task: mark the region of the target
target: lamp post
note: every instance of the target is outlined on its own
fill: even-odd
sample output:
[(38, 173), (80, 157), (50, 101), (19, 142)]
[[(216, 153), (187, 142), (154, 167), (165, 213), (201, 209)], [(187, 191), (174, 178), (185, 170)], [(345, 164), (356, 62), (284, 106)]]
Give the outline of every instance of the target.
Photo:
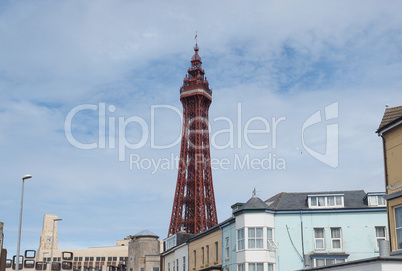
[(21, 232), (22, 220), (23, 204), (24, 186), (25, 179), (26, 180), (32, 178), (32, 176), (28, 174), (23, 176), (22, 177), (22, 184), (21, 201), (19, 219), (18, 238), (17, 245), (16, 260), (16, 264), (15, 271), (19, 271), (19, 264), (20, 250)]
[(50, 271), (52, 270), (53, 256), (53, 251), (54, 239), (55, 223), (56, 221), (60, 221), (63, 219), (57, 218), (55, 219), (53, 219), (53, 223), (52, 238), (51, 252), (50, 259), (51, 257), (50, 262)]

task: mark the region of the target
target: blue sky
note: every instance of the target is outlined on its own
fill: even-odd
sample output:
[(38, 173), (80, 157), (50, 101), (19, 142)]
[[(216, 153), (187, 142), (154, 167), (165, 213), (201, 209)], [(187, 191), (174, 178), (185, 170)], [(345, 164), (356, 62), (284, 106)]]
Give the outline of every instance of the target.
[[(264, 200), (280, 192), (348, 190), (363, 189), (367, 192), (384, 191), (382, 143), (375, 133), (387, 104), (401, 106), (402, 60), (401, 1), (205, 1), (201, 2), (119, 1), (3, 1), (0, 7), (0, 30), (3, 37), (0, 46), (0, 166), (0, 221), (5, 223), (4, 245), (10, 255), (15, 254), (22, 175), (30, 173), (34, 177), (26, 182), (21, 250), (38, 248), (43, 216), (47, 213), (59, 215), (63, 220), (59, 225), (59, 248), (64, 249), (111, 245), (117, 240), (147, 229), (165, 238), (168, 231), (177, 173), (170, 161), (180, 153), (178, 143), (163, 149), (152, 147), (151, 134), (156, 145), (167, 145), (176, 141), (181, 130), (179, 90), (193, 54), (194, 38), (196, 30), (204, 69), (213, 92), (210, 114), (211, 135), (214, 139), (210, 154), (217, 161), (228, 161), (229, 165), (214, 168), (213, 177), (219, 222), (229, 217), (231, 204), (248, 200), (255, 186), (258, 195)], [(97, 108), (78, 111), (72, 119), (71, 130), (74, 138), (83, 144), (98, 143), (98, 147), (90, 150), (77, 148), (67, 139), (65, 122), (68, 115), (79, 106)], [(330, 158), (336, 160), (336, 168), (321, 162), (304, 147), (324, 155), (327, 137), (337, 140), (338, 146)], [(105, 148), (99, 147), (99, 111), (105, 105), (105, 115)], [(239, 160), (268, 161), (270, 156), (271, 168), (239, 167)], [(303, 124), (317, 111), (321, 112), (322, 121), (302, 131)], [(124, 148), (125, 156), (119, 162), (119, 144), (124, 142), (142, 145), (137, 149)], [(336, 104), (336, 118), (325, 120), (325, 107)], [(271, 130), (267, 133), (244, 136), (245, 128), (263, 131), (268, 125)], [(154, 170), (150, 163), (159, 161), (167, 167)], [(138, 158), (139, 168), (130, 163), (130, 157)], [(262, 149), (253, 148), (247, 142), (260, 146), (270, 145)], [(274, 121), (280, 119), (276, 132), (272, 130)], [(338, 129), (327, 134), (328, 124)], [(227, 132), (230, 127), (228, 120), (233, 124), (233, 133)], [(119, 120), (132, 122), (123, 127)], [(285, 167), (278, 167), (280, 160)]]

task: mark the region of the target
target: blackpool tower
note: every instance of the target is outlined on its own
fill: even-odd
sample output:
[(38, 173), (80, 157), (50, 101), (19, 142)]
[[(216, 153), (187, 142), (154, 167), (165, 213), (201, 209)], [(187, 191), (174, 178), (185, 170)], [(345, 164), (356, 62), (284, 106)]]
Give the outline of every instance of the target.
[(210, 88), (202, 66), (201, 58), (198, 54), (199, 49), (197, 43), (194, 48), (194, 54), (191, 59), (191, 65), (180, 89), (180, 100), (183, 106), (183, 118), (180, 157), (177, 181), (168, 236), (174, 234), (180, 231), (184, 231), (188, 233), (197, 234), (204, 231), (217, 224), (217, 218), (211, 168), (209, 136), (208, 127), (208, 113), (209, 107), (212, 101), (212, 92)]

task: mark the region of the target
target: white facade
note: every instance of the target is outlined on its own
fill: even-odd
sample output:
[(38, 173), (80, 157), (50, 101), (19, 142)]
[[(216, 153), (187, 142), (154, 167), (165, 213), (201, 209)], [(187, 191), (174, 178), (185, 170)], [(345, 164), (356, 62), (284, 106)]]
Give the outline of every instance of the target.
[(236, 249), (236, 262), (238, 271), (268, 271), (275, 270), (276, 256), (274, 247), (272, 247), (268, 241), (273, 235), (273, 231), (275, 227), (274, 214), (262, 211), (260, 212), (244, 212), (236, 217), (236, 234), (237, 238)]

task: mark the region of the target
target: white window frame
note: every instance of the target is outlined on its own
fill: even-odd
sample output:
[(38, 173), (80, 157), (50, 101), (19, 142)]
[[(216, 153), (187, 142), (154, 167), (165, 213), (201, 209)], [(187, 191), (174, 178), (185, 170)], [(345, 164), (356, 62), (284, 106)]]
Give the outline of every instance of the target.
[[(314, 229), (313, 235), (314, 233), (314, 249), (317, 250), (325, 250), (326, 246), (325, 241), (325, 229), (323, 228), (314, 228), (313, 231)], [(316, 230), (322, 230), (322, 236), (324, 237), (316, 237)], [(317, 242), (318, 240), (322, 240), (323, 246), (322, 248), (318, 248), (317, 246)]]
[[(247, 228), (247, 239), (248, 249), (263, 249), (264, 247), (264, 231), (263, 227), (251, 227)], [(254, 246), (250, 246), (250, 241), (253, 240), (254, 240)], [(257, 237), (257, 230), (261, 232), (261, 236)], [(250, 237), (250, 234), (253, 230), (255, 235)], [(256, 244), (260, 244), (261, 245), (260, 247)]]
[[(317, 260), (322, 260), (324, 261), (324, 265), (322, 266), (329, 266), (327, 262), (327, 260), (334, 260), (334, 264), (342, 263), (347, 262), (347, 258), (332, 258), (328, 257), (330, 258), (313, 258), (313, 267), (318, 267), (317, 264)], [(329, 265), (334, 265), (332, 264), (331, 264)]]
[(396, 242), (397, 250), (402, 250), (402, 240), (398, 240), (398, 231), (402, 231), (402, 225), (398, 225), (400, 226), (398, 228), (397, 221), (398, 221), (397, 219), (396, 210), (399, 209), (401, 210), (401, 216), (402, 214), (402, 205), (399, 206), (395, 207), (394, 208), (394, 216), (395, 234), (395, 238)]
[[(248, 271), (250, 271), (251, 268), (249, 267), (252, 265), (254, 265), (254, 271), (264, 271), (264, 263), (260, 262), (251, 262), (253, 263), (248, 263)], [(258, 270), (258, 266), (260, 266), (261, 267), (262, 265), (262, 270)]]
[[(368, 206), (371, 207), (386, 207), (386, 201), (384, 197), (384, 195), (368, 195)], [(383, 204), (380, 204), (380, 197), (383, 201)]]
[[(342, 228), (340, 227), (332, 227), (330, 228), (331, 242), (331, 249), (336, 250), (342, 250), (343, 246), (342, 237)], [(333, 237), (333, 231), (335, 230), (339, 230), (339, 237)], [(339, 241), (340, 246), (339, 248), (335, 248), (334, 245), (334, 241)]]
[[(344, 207), (344, 195), (342, 194), (338, 194), (330, 195), (325, 194), (321, 195), (308, 195), (308, 202), (309, 208), (315, 209), (326, 208), (340, 208)], [(333, 197), (333, 204), (330, 205), (330, 199), (332, 199)]]
[(227, 260), (229, 258), (230, 248), (230, 241), (229, 237), (226, 237), (225, 242), (225, 255)]
[[(376, 246), (376, 250), (379, 251), (379, 241), (382, 240), (387, 240), (387, 231), (385, 226), (375, 226), (375, 234)], [(381, 229), (380, 228), (383, 230), (384, 234), (384, 236), (377, 236), (377, 229)]]
[(237, 271), (245, 271), (245, 263), (240, 263), (242, 264), (237, 264)]
[[(267, 249), (277, 249), (278, 247), (274, 240), (274, 230), (275, 229), (267, 227), (269, 228), (267, 228)], [(271, 231), (271, 238), (268, 237), (269, 236), (268, 232)]]
[[(238, 251), (246, 249), (245, 248), (245, 228), (242, 228), (237, 230), (237, 249)], [(243, 233), (241, 234), (242, 236), (238, 233)], [(243, 237), (241, 238), (239, 237)]]

